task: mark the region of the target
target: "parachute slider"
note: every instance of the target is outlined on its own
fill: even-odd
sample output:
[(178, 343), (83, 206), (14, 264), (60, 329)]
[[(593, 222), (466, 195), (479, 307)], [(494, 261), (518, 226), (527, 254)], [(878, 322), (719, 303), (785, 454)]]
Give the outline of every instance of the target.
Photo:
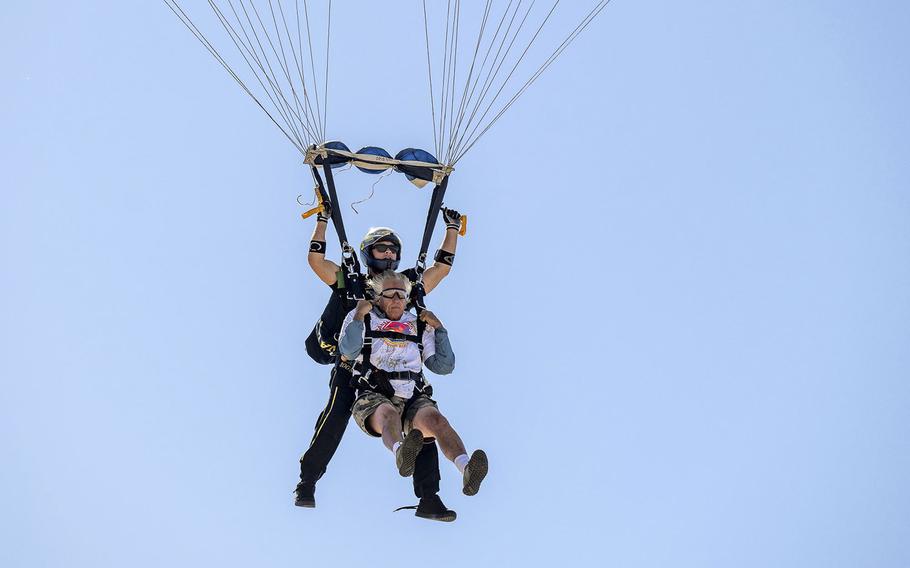
[(337, 141), (330, 141), (318, 146), (311, 146), (308, 150), (304, 161), (309, 165), (336, 168), (346, 163), (352, 163), (360, 170), (366, 173), (375, 174), (391, 168), (404, 173), (411, 182), (419, 188), (430, 182), (439, 185), (453, 171), (453, 167), (440, 164), (433, 155), (423, 150), (408, 148), (398, 153), (394, 158), (387, 152), (381, 148), (370, 146), (363, 148), (357, 152), (351, 152), (347, 146)]

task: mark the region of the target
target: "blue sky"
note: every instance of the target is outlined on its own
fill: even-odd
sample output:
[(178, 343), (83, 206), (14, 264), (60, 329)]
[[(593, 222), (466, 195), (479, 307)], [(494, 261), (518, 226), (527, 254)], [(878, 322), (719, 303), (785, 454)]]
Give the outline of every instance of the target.
[[(908, 7), (900, 2), (616, 2), (472, 150), (453, 173), (448, 203), (471, 216), (452, 276), (429, 298), (451, 335), (458, 362), (456, 374), (435, 379), (438, 400), (470, 448), (485, 448), (492, 471), (478, 497), (463, 497), (454, 465), (443, 462), (442, 497), (460, 516), (453, 525), (430, 523), (391, 509), (414, 502), (408, 482), (398, 477), (389, 452), (351, 426), (317, 493), (317, 510), (292, 507), (298, 460), (327, 394), (327, 369), (308, 361), (302, 343), (328, 295), (304, 262), (312, 221), (301, 221), (295, 196), (310, 191), (310, 176), (289, 144), (160, 2), (4, 3), (2, 13), (2, 193), (0, 212), (0, 453), (0, 565), (14, 567), (330, 565), (398, 565), (405, 554), (437, 566), (557, 563), (612, 566), (896, 567), (910, 565), (910, 450), (907, 433), (910, 404), (910, 217)], [(330, 135), (353, 146), (432, 147), (424, 68), (409, 62), (424, 51), (415, 27), (416, 1), (370, 7), (338, 1), (328, 122)], [(406, 237), (405, 263), (414, 261), (428, 194), (391, 175), (357, 214), (345, 211), (351, 236), (379, 223), (393, 225)], [(374, 178), (350, 170), (337, 176), (347, 203), (366, 197)]]

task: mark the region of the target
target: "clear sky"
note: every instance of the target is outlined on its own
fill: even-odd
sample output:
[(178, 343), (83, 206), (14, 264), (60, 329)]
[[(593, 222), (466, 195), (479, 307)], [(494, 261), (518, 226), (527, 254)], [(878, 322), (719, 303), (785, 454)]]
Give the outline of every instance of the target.
[[(478, 497), (464, 498), (455, 466), (443, 462), (442, 499), (460, 515), (454, 524), (431, 523), (391, 509), (416, 502), (387, 450), (352, 425), (317, 492), (317, 510), (291, 505), (300, 456), (327, 396), (328, 369), (308, 360), (302, 343), (329, 294), (305, 263), (312, 220), (301, 221), (295, 198), (312, 190), (309, 174), (295, 151), (160, 1), (2, 2), (0, 186), (0, 565), (5, 567), (312, 566), (401, 566), (407, 556), (431, 566), (554, 565), (638, 567), (898, 567), (910, 565), (910, 164), (910, 34), (907, 2), (614, 1), (589, 30), (461, 162), (451, 180), (448, 203), (471, 216), (452, 274), (429, 299), (450, 333), (459, 364), (453, 376), (435, 378), (438, 401), (470, 448), (485, 448), (492, 470)], [(425, 69), (411, 60), (424, 54), (415, 1), (366, 3), (337, 0), (328, 134), (353, 146), (432, 147)], [(405, 264), (414, 262), (428, 196), (395, 175), (384, 178), (358, 216), (345, 209), (351, 236), (373, 225), (392, 224), (406, 237)], [(353, 170), (337, 176), (346, 204), (367, 196), (374, 178)]]

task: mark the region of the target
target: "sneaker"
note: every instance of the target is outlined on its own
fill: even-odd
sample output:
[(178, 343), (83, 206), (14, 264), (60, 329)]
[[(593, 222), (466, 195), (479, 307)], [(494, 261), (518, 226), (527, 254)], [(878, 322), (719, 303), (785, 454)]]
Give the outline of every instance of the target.
[(463, 493), (468, 496), (476, 495), (483, 480), (488, 472), (488, 460), (484, 450), (475, 450), (472, 454), (464, 470), (463, 477)]
[(295, 505), (300, 507), (311, 508), (315, 508), (316, 505), (315, 500), (315, 485), (301, 482), (297, 486), (295, 492)]
[(410, 477), (413, 473), (415, 468), (416, 458), (422, 448), (423, 442), (423, 436), (421, 430), (413, 429), (408, 434), (405, 439), (400, 445), (396, 453), (396, 465), (401, 476), (406, 477)]
[(443, 503), (438, 495), (435, 494), (428, 497), (421, 498), (415, 512), (416, 517), (445, 522), (451, 522), (455, 520), (457, 516), (456, 512), (447, 508)]

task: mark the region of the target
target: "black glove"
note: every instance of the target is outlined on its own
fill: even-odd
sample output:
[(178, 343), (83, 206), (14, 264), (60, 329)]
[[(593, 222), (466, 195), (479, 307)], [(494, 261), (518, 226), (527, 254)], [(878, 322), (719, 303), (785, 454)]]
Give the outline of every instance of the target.
[(456, 210), (443, 207), (441, 210), (444, 221), (446, 225), (446, 229), (451, 229), (460, 230), (461, 226), (461, 214)]
[(323, 210), (317, 214), (317, 222), (322, 221), (328, 223), (331, 218), (332, 210), (330, 203), (327, 201), (323, 201), (321, 205), (322, 205)]

